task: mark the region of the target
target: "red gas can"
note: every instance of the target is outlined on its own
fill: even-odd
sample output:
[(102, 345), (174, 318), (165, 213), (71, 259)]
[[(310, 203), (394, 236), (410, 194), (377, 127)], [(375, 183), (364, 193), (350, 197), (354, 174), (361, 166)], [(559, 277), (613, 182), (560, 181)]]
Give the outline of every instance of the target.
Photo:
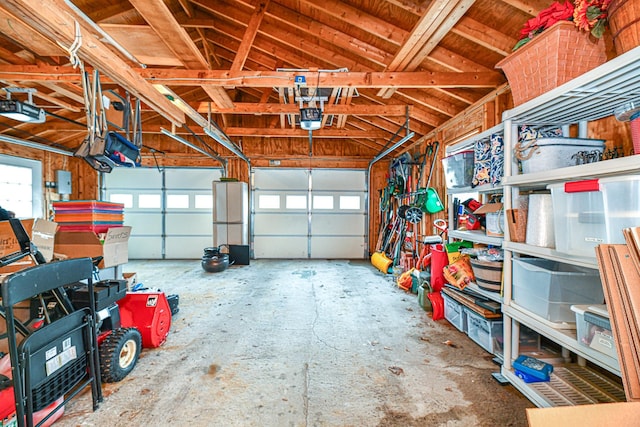
[(150, 291), (141, 291), (137, 292), (127, 292), (125, 297), (118, 301), (120, 309), (121, 327), (134, 327), (138, 329), (142, 336), (142, 344), (144, 348), (153, 348), (158, 347), (164, 343), (169, 332), (171, 324), (171, 311), (166, 297), (164, 292)]

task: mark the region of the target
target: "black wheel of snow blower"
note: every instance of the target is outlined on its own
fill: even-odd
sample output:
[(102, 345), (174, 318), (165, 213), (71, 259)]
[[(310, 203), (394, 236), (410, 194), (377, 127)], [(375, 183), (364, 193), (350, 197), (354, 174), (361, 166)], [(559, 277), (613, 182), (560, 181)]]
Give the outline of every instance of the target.
[(142, 340), (140, 332), (135, 328), (120, 328), (113, 331), (102, 343), (99, 348), (100, 366), (102, 381), (108, 383), (121, 381), (128, 373), (132, 371), (139, 357), (142, 345)]

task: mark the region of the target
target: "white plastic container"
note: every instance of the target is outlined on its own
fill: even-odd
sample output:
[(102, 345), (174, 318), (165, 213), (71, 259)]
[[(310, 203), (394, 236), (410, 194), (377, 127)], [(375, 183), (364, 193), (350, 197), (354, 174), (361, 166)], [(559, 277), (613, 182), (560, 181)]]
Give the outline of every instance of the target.
[(624, 243), (625, 241), (622, 231), (625, 228), (640, 226), (640, 175), (630, 175), (618, 177), (603, 178), (599, 180), (600, 190), (602, 193), (604, 205), (606, 232), (606, 243)]
[(603, 304), (604, 296), (599, 274), (596, 270), (539, 258), (513, 258), (513, 291), (512, 298), (516, 304), (552, 323), (575, 323), (575, 316), (569, 306), (576, 304)]
[(572, 166), (580, 164), (586, 163), (585, 159), (590, 159), (594, 160), (600, 157), (604, 149), (605, 140), (594, 139), (572, 138), (554, 137), (556, 138), (539, 138), (529, 148), (519, 152), (520, 157), (530, 157), (521, 161), (523, 174), (532, 173)]
[(629, 175), (595, 180), (589, 180), (547, 185), (552, 192), (556, 250), (568, 254), (595, 258), (595, 247), (600, 244), (617, 244), (626, 243), (622, 232), (624, 228), (640, 226), (640, 175)]
[(571, 310), (575, 312), (576, 320), (576, 333), (578, 343), (582, 345), (596, 350), (613, 358), (617, 358), (617, 352), (606, 305), (572, 305)]
[(462, 332), (467, 332), (466, 309), (459, 303), (444, 293), (442, 294), (444, 301), (444, 315), (447, 320), (455, 327)]
[(556, 244), (554, 228), (554, 213), (552, 198), (551, 194), (536, 194), (529, 194), (529, 206), (527, 214), (526, 237), (526, 243), (535, 246), (553, 248)]
[(503, 345), (502, 341), (503, 337), (503, 321), (500, 319), (487, 319), (470, 310), (466, 310), (467, 314), (467, 331), (469, 338), (470, 338), (488, 352), (497, 355), (502, 354)]
[(553, 221), (555, 232), (555, 247), (557, 251), (572, 255), (590, 257), (595, 258), (595, 246), (608, 241), (605, 222), (605, 211), (603, 197), (603, 193), (599, 191), (600, 186), (596, 180), (567, 183), (551, 184), (547, 186), (551, 191), (553, 203)]
[(448, 189), (466, 187), (470, 187), (472, 183), (474, 168), (474, 152), (467, 150), (446, 157), (442, 159), (442, 162), (445, 175), (445, 184)]

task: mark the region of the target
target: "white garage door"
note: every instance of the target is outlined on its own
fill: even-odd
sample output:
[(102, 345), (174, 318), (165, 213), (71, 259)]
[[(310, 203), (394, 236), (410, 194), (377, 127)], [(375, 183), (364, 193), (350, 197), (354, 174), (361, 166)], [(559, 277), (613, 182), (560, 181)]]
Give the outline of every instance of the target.
[(253, 169), (253, 237), (255, 258), (281, 258), (362, 259), (366, 257), (365, 247), (366, 207), (366, 175), (365, 171), (324, 169), (305, 170), (297, 169)]
[(220, 179), (221, 169), (167, 168), (161, 170), (148, 168), (118, 168), (109, 174), (104, 174), (104, 192), (106, 200), (125, 204), (125, 225), (132, 225), (132, 233), (129, 243), (129, 259), (195, 259), (201, 257), (204, 248), (212, 245), (212, 181)]

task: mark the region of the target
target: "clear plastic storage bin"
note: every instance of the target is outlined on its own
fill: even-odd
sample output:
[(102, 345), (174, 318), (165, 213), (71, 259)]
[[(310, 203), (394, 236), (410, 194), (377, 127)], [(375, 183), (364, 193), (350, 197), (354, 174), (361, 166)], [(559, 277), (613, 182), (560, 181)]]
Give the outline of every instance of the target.
[(600, 244), (617, 244), (625, 242), (622, 230), (629, 227), (640, 226), (640, 175), (624, 176), (572, 182), (548, 185), (552, 195), (556, 250), (570, 255), (585, 256), (595, 258), (595, 247)]
[(599, 180), (600, 187), (603, 197), (605, 213), (606, 234), (607, 238), (606, 243), (626, 243), (622, 231), (625, 228), (640, 226), (640, 175), (629, 175), (619, 177), (603, 178)]
[(469, 338), (470, 338), (488, 352), (498, 355), (502, 353), (503, 343), (503, 323), (502, 319), (487, 319), (476, 313), (470, 310), (466, 310), (467, 322), (467, 331)]
[(442, 162), (445, 175), (445, 181), (447, 189), (466, 187), (470, 187), (472, 183), (474, 168), (474, 151), (463, 151), (449, 156), (442, 159)]
[(583, 346), (588, 347), (614, 358), (617, 358), (617, 352), (606, 305), (572, 305), (571, 310), (575, 312), (576, 322), (577, 342)]
[(466, 316), (466, 309), (459, 303), (444, 293), (442, 294), (444, 301), (444, 313), (445, 319), (449, 321), (455, 327), (462, 332), (467, 332), (466, 327), (467, 327)]
[(550, 322), (557, 323), (565, 322), (575, 324), (575, 316), (569, 307), (574, 304), (602, 304), (604, 297), (599, 272), (596, 270), (539, 258), (513, 258), (513, 293), (512, 297), (515, 303)]
[(556, 250), (570, 255), (591, 257), (595, 258), (595, 247), (607, 241), (605, 218), (605, 212), (602, 192), (599, 192), (599, 184), (595, 181), (587, 181), (593, 185), (578, 185), (586, 181), (571, 183), (563, 183), (547, 185), (552, 195), (555, 243)]

